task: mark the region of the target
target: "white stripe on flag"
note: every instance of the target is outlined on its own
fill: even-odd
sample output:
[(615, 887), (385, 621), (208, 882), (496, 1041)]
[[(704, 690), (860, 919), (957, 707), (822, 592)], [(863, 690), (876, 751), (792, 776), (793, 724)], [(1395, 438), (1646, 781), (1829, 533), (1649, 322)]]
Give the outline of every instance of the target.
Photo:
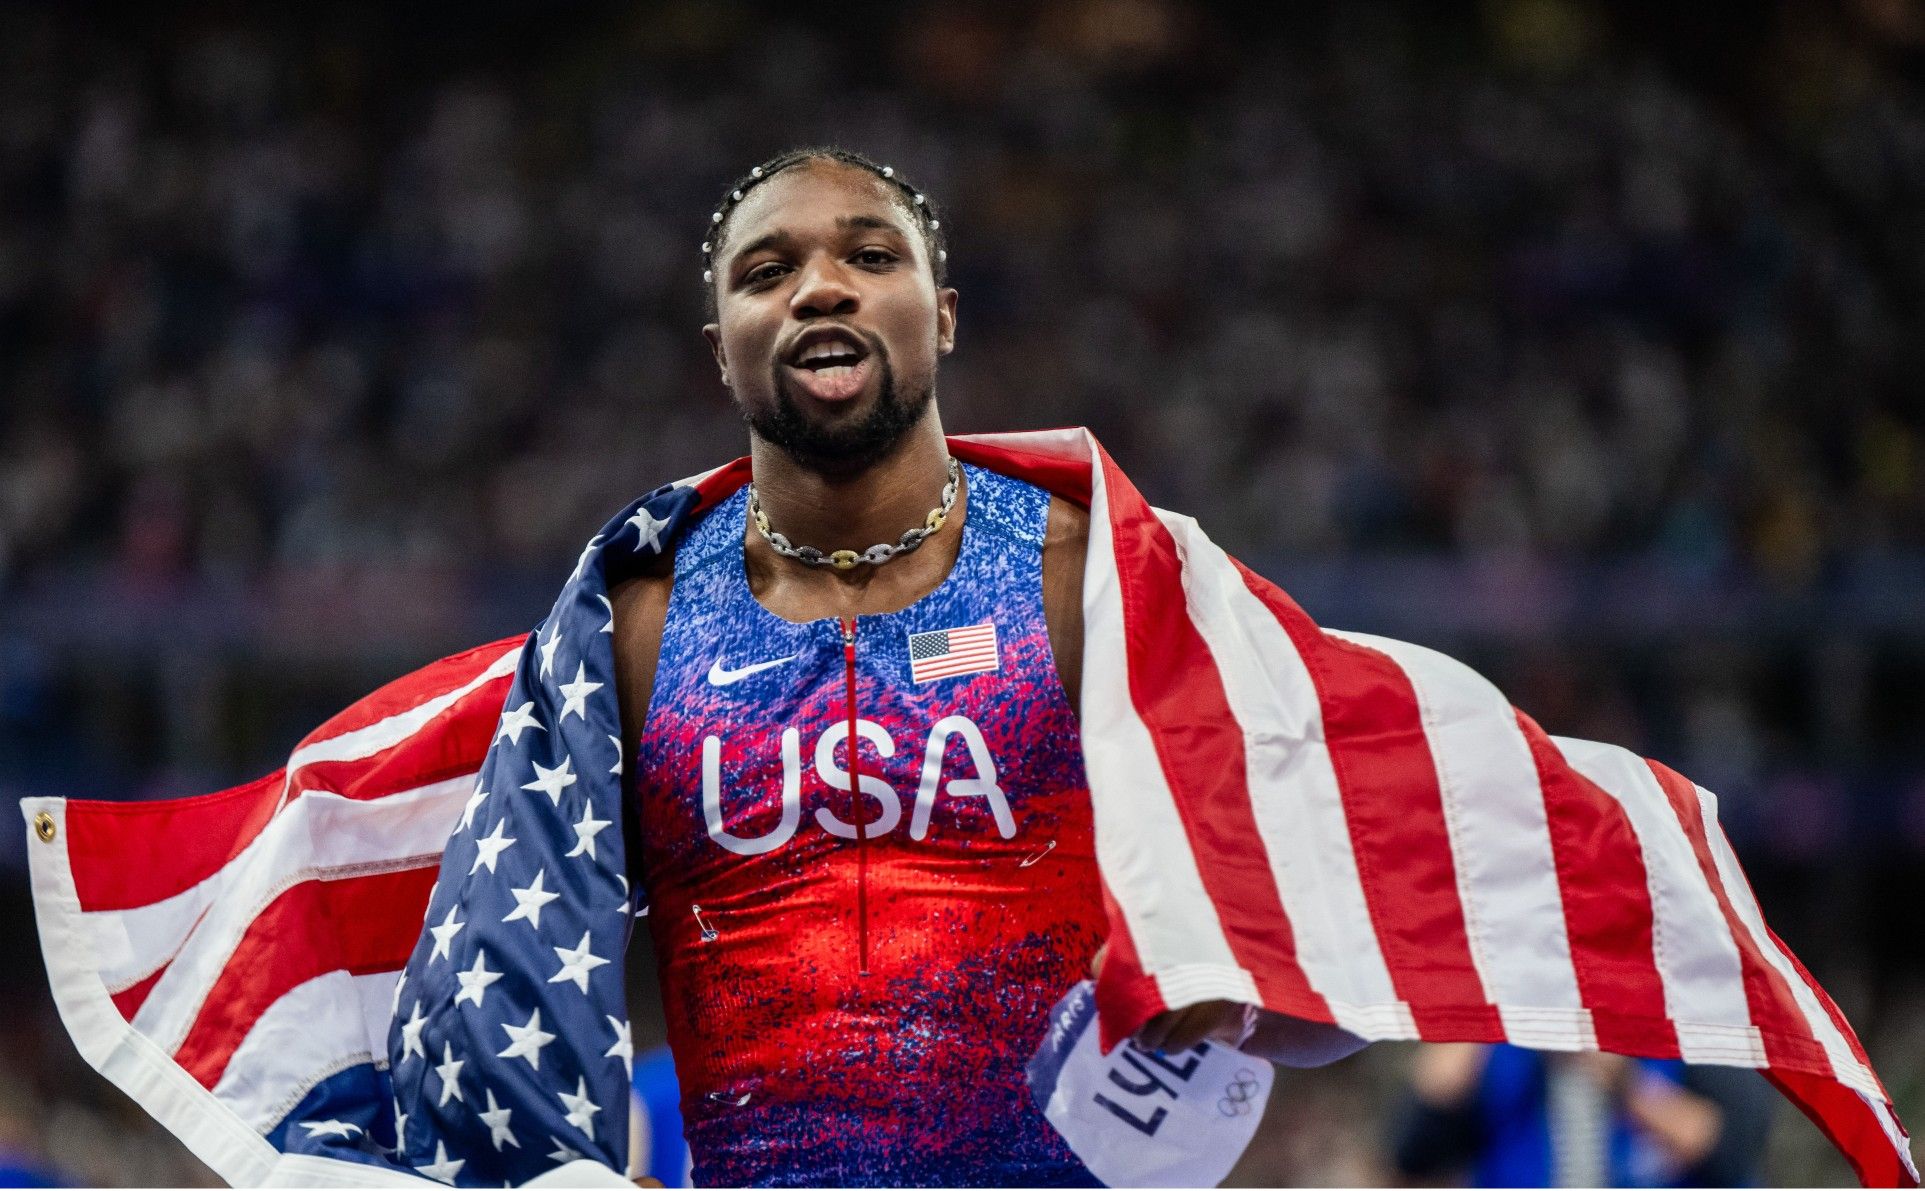
[[(214, 1095), (256, 1129), (265, 1132), (277, 1125), (319, 1081), (359, 1062), (386, 1062), (390, 999), (398, 972), (357, 976), (338, 970), (323, 974), (291, 989), (259, 1016), (240, 1043), (213, 1089)], [(380, 1012), (379, 1038), (373, 1037), (373, 1010)]]
[[(145, 978), (174, 956), (205, 910), (218, 900), (259, 898), (265, 890), (285, 888), (299, 872), (317, 867), (338, 868), (369, 861), (380, 863), (433, 849), (435, 824), (441, 824), (442, 847), (454, 822), (454, 794), (465, 795), (474, 788), (474, 774), (377, 799), (361, 800), (313, 790), (282, 809), (242, 851), (206, 879), (172, 897), (130, 909), (83, 912), (83, 925), (102, 945), (96, 960), (102, 981), (115, 993)], [(414, 805), (423, 801), (433, 804), (418, 821)], [(318, 845), (322, 851), (306, 854), (300, 845)]]
[(1156, 510), (1182, 555), (1187, 608), (1220, 673), (1226, 698), (1243, 731), (1247, 782), (1254, 816), (1282, 902), (1290, 911), (1298, 962), (1311, 988), (1324, 997), (1341, 1027), (1371, 1039), (1418, 1037), (1408, 1006), (1397, 997), (1371, 921), (1324, 732), (1318, 695), (1305, 663), (1281, 625), (1249, 589), (1228, 558), (1189, 517)]
[(294, 789), (298, 771), (308, 765), (324, 762), (354, 760), (370, 757), (411, 737), (435, 717), (469, 694), (497, 678), (514, 673), (522, 651), (520, 645), (510, 648), (477, 675), (462, 686), (369, 725), (299, 747), (287, 762), (283, 799)]
[(1914, 1184), (1920, 1183), (1920, 1174), (1912, 1154), (1909, 1142), (1893, 1111), (1884, 1101), (1881, 1096), (1868, 1094), (1855, 1086), (1852, 1091), (1865, 1103)]
[(1093, 794), (1093, 815), (1099, 866), (1124, 918), (1145, 972), (1191, 965), (1216, 974), (1159, 985), (1167, 1002), (1180, 1004), (1213, 997), (1258, 1002), (1254, 979), (1238, 965), (1204, 885), (1150, 734), (1134, 708), (1129, 684), (1127, 646), (1106, 489), (1099, 467), (1092, 476), (1091, 525), (1084, 581), (1085, 642), (1081, 721), (1086, 771)]
[(1326, 630), (1329, 635), (1356, 642), (1389, 656), (1405, 674), (1415, 692), (1437, 777), (1472, 957), (1489, 1001), (1497, 1007), (1509, 1040), (1525, 1047), (1571, 1051), (1597, 1047), (1593, 1024), (1581, 996), (1572, 959), (1544, 801), (1536, 766), (1511, 706), (1495, 686), (1467, 666), (1433, 650), (1377, 636)]
[[(206, 912), (134, 1016), (133, 1025), (170, 1053), (178, 1050), (207, 996), (256, 916), (280, 893), (301, 882), (353, 870), (358, 876), (437, 862), (476, 778), (468, 774), (376, 800), (356, 800), (325, 792), (308, 792), (284, 809), (242, 854), (190, 893), (204, 890)], [(143, 960), (151, 971), (166, 955), (148, 955)], [(149, 909), (98, 912), (137, 916)], [(140, 940), (143, 931), (130, 926), (129, 936)]]
[(1693, 848), (1654, 774), (1642, 758), (1617, 746), (1553, 736), (1552, 741), (1573, 767), (1620, 803), (1637, 837), (1646, 871), (1653, 916), (1653, 953), (1663, 984), (1666, 1010), (1676, 1029), (1683, 1060), (1758, 1067), (1766, 1065), (1762, 1041), (1751, 1019), (1744, 989), (1740, 955)]
[(1694, 785), (1706, 826), (1710, 851), (1721, 883), (1739, 920), (1766, 961), (1784, 978), (1810, 1031), (1826, 1053), (1837, 1079), (1856, 1090), (1882, 1100), (1882, 1090), (1873, 1076), (1860, 1063), (1816, 996), (1770, 935), (1734, 854), (1716, 819), (1717, 803), (1714, 794)]

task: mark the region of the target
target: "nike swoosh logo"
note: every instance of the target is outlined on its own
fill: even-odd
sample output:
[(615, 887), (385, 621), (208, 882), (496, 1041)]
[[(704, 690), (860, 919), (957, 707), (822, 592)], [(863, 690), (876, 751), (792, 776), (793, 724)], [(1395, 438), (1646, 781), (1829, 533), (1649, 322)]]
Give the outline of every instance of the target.
[(784, 664), (794, 659), (794, 654), (781, 658), (752, 664), (736, 669), (727, 669), (722, 659), (718, 659), (708, 672), (707, 679), (711, 685), (719, 687), (733, 684), (762, 671)]

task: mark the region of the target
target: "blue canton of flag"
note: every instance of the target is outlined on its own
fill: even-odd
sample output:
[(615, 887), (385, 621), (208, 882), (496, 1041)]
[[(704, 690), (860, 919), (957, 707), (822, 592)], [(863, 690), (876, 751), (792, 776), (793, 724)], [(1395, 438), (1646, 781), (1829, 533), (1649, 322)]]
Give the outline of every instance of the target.
[(627, 881), (623, 843), (623, 754), (614, 674), (609, 576), (664, 550), (685, 527), (699, 500), (693, 487), (670, 485), (636, 501), (588, 544), (552, 611), (524, 647), (493, 743), (442, 857), (423, 933), (395, 989), (387, 1055), (393, 1120), (338, 1119), (315, 1103), (284, 1141), (287, 1150), (410, 1168), (421, 1175), (457, 1186), (520, 1184), (580, 1158), (625, 1171), (633, 1052), (621, 964), (638, 906)]

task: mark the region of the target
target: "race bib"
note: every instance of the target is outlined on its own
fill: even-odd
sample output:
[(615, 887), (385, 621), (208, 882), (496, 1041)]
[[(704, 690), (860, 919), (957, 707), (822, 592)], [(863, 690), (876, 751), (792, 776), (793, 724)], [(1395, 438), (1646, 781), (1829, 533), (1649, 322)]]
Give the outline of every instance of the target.
[(1027, 1068), (1028, 1084), (1038, 1106), (1090, 1171), (1109, 1186), (1215, 1186), (1222, 1182), (1248, 1146), (1261, 1119), (1274, 1078), (1270, 1063), (1209, 1042), (1174, 1055), (1151, 1055), (1121, 1044), (1106, 1059), (1099, 1050), (1093, 985), (1085, 979), (1069, 991), (1052, 1010), (1049, 1030)]

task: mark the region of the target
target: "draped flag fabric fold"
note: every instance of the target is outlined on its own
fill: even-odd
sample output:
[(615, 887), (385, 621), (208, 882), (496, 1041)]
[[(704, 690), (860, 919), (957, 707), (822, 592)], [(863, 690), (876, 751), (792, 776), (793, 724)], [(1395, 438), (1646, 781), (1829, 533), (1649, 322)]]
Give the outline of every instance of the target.
[[(1917, 1185), (1907, 1138), (1860, 1043), (1829, 997), (1768, 928), (1716, 820), (1716, 797), (1669, 769), (1612, 746), (1549, 736), (1470, 669), (1423, 647), (1320, 628), (1277, 588), (1225, 554), (1190, 519), (1151, 508), (1086, 431), (952, 438), (956, 456), (1040, 485), (1090, 510), (1081, 721), (1111, 937), (1097, 996), (1102, 1045), (1112, 1046), (1157, 1012), (1217, 997), (1245, 1001), (1375, 1039), (1510, 1042), (1543, 1050), (1594, 1050), (1759, 1068), (1838, 1145), (1867, 1185)], [(57, 1004), (82, 1053), (232, 1183), (329, 1185), (611, 1181), (625, 1168), (630, 1041), (620, 963), (641, 899), (628, 884), (609, 588), (749, 478), (741, 460), (637, 500), (589, 542), (551, 613), (526, 641), (502, 641), (443, 660), (383, 688), (316, 730), (277, 774), (217, 795), (157, 804), (27, 800), (35, 908)]]

